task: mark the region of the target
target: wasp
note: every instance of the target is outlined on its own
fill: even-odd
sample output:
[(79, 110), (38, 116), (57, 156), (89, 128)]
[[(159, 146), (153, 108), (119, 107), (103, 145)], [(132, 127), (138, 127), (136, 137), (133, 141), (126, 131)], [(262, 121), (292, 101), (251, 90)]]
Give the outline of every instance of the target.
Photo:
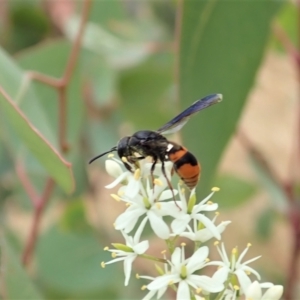
[(91, 159), (88, 163), (91, 163), (106, 154), (116, 151), (128, 171), (133, 172), (132, 165), (137, 165), (138, 161), (150, 156), (152, 159), (151, 174), (152, 180), (156, 163), (160, 160), (162, 172), (166, 179), (169, 187), (172, 191), (172, 186), (166, 174), (165, 167), (165, 162), (170, 160), (173, 164), (173, 169), (183, 181), (189, 189), (193, 189), (196, 186), (200, 176), (201, 171), (201, 167), (195, 156), (184, 147), (174, 142), (168, 140), (163, 134), (170, 134), (179, 131), (187, 122), (191, 116), (203, 109), (221, 101), (223, 96), (220, 94), (212, 94), (194, 102), (194, 103), (178, 115), (157, 130), (155, 131), (145, 130), (139, 131), (130, 136), (123, 137), (116, 146), (105, 152)]

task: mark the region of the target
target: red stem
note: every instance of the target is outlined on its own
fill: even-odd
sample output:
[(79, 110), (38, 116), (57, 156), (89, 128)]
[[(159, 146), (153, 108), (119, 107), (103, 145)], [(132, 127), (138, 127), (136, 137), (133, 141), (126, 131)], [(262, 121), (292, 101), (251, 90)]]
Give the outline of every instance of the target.
[[(62, 78), (58, 79), (42, 74), (35, 72), (30, 72), (29, 76), (43, 83), (56, 88), (58, 92), (59, 110), (59, 133), (58, 131), (60, 149), (64, 154), (68, 149), (66, 138), (67, 126), (67, 87), (70, 81), (79, 56), (80, 48), (85, 26), (91, 6), (91, 0), (85, 0), (83, 7), (82, 16), (78, 32), (70, 53), (70, 57), (68, 61)], [(36, 243), (41, 220), (44, 209), (49, 200), (55, 186), (55, 183), (52, 178), (49, 178), (46, 183), (45, 187), (39, 200), (34, 192), (31, 184), (28, 178), (23, 176), (25, 172), (21, 173), (21, 177), (19, 169), (19, 176), (34, 205), (34, 212), (33, 221), (29, 236), (22, 257), (22, 261), (24, 265), (27, 265), (31, 259)]]
[(29, 237), (26, 244), (22, 257), (22, 262), (25, 266), (26, 265), (28, 264), (30, 260), (37, 241), (38, 231), (43, 211), (52, 193), (55, 186), (55, 183), (52, 178), (49, 178), (46, 183), (46, 185), (39, 201), (35, 204), (35, 208), (34, 212), (33, 221)]
[(38, 203), (38, 199), (39, 197), (37, 192), (31, 182), (27, 174), (23, 164), (21, 161), (18, 161), (15, 166), (17, 176), (18, 176), (21, 183), (23, 187), (30, 199), (33, 205), (35, 205)]
[[(289, 221), (293, 230), (293, 240), (294, 244), (290, 259), (290, 266), (288, 272), (285, 289), (284, 295), (284, 299), (289, 300), (294, 299), (294, 295), (296, 287), (298, 280), (298, 264), (300, 253), (300, 209), (297, 203), (295, 195), (295, 189), (296, 181), (295, 174), (299, 175), (297, 171), (299, 169), (300, 145), (300, 103), (299, 101), (298, 112), (298, 135), (296, 138), (296, 155), (291, 158), (291, 167), (290, 174), (292, 174), (292, 177), (289, 182), (286, 183), (285, 188), (286, 194), (290, 201), (289, 202), (290, 206)], [(296, 63), (296, 67), (298, 68), (298, 79), (300, 79), (300, 53), (298, 49), (292, 42), (284, 30), (277, 24), (275, 24), (274, 29), (275, 35), (284, 47), (289, 55), (293, 58)], [(300, 1), (298, 1), (298, 32), (300, 35)], [(296, 172), (292, 171), (296, 170)]]

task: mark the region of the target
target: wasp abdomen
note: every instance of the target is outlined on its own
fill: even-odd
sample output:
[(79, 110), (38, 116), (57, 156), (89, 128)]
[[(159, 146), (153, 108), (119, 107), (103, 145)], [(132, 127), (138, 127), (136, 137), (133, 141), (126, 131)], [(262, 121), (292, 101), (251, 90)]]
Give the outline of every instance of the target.
[(179, 176), (190, 189), (192, 189), (196, 186), (199, 179), (201, 169), (199, 164), (195, 156), (182, 146), (174, 143), (170, 144), (169, 145), (167, 154), (169, 159), (174, 163), (174, 169)]

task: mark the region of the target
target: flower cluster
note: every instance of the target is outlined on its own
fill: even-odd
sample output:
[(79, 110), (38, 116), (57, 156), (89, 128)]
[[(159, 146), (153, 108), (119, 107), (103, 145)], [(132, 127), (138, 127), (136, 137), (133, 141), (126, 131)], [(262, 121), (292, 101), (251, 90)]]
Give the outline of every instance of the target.
[[(132, 264), (137, 257), (154, 262), (157, 273), (157, 277), (138, 275), (138, 277), (151, 281), (142, 288), (148, 291), (143, 299), (161, 298), (168, 289), (173, 289), (176, 293), (176, 299), (209, 299), (210, 294), (218, 293), (217, 298), (223, 300), (234, 300), (243, 295), (248, 299), (259, 300), (279, 300), (283, 292), (283, 287), (274, 285), (270, 283), (259, 283), (260, 274), (248, 265), (260, 257), (256, 257), (245, 262), (241, 262), (250, 247), (250, 243), (239, 256), (237, 248), (233, 249), (229, 258), (223, 243), (219, 246), (221, 235), (231, 221), (217, 222), (218, 212), (218, 204), (212, 202), (212, 197), (219, 189), (214, 187), (211, 193), (204, 199), (197, 204), (195, 190), (188, 193), (179, 181), (176, 189), (169, 189), (167, 180), (161, 171), (161, 165), (157, 164), (152, 175), (150, 171), (152, 163), (142, 159), (134, 173), (123, 170), (123, 163), (112, 156), (106, 161), (106, 170), (115, 180), (105, 188), (111, 189), (121, 184), (116, 194), (111, 195), (114, 200), (125, 202), (126, 210), (118, 216), (115, 222), (115, 229), (121, 232), (126, 243), (112, 243), (114, 249), (104, 248), (112, 253), (113, 260), (101, 264), (102, 266), (123, 260), (126, 287), (129, 283), (132, 269)], [(162, 257), (156, 257), (146, 253), (150, 246), (149, 240), (141, 240), (147, 224), (149, 224), (153, 232), (157, 237), (166, 241), (167, 251), (163, 252)], [(216, 239), (215, 245), (220, 256), (221, 261), (209, 261), (209, 248), (202, 244), (212, 239)], [(194, 242), (194, 253), (190, 256), (186, 255), (185, 243), (180, 242), (183, 238)], [(214, 266), (219, 267), (211, 277), (201, 274), (203, 269), (208, 266)], [(166, 176), (171, 179), (172, 163), (165, 161)], [(254, 274), (256, 281), (252, 281), (250, 274)], [(268, 288), (266, 292), (262, 294), (262, 288)], [(209, 215), (214, 212), (213, 218)]]

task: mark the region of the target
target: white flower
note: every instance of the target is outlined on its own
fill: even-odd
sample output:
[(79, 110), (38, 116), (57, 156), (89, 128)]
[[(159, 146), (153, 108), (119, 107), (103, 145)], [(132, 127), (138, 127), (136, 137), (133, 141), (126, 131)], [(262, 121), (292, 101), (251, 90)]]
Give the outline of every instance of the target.
[[(215, 237), (214, 236), (212, 232), (212, 231), (207, 228), (205, 228), (198, 230), (194, 226), (194, 231), (188, 226), (188, 230), (187, 232), (183, 232), (179, 235), (182, 237), (185, 237), (193, 241), (199, 241), (203, 243)], [(217, 226), (216, 227), (219, 233), (222, 234), (226, 228), (231, 222), (232, 221), (223, 221)], [(213, 222), (214, 224), (214, 219)]]
[[(166, 291), (168, 287), (168, 285), (164, 286), (163, 286), (157, 289), (148, 290), (150, 291), (144, 296), (142, 300), (147, 300), (151, 299), (157, 294), (156, 298), (159, 299), (161, 298)], [(144, 276), (138, 276), (138, 278), (141, 278), (151, 280), (155, 280), (155, 278), (151, 276), (147, 276), (143, 275)], [(142, 287), (142, 290), (146, 289), (147, 287), (146, 285)], [(166, 267), (165, 268), (165, 273), (168, 273), (167, 267)], [(166, 265), (165, 263), (165, 267)]]
[[(122, 244), (118, 244), (114, 243), (113, 245), (116, 249), (111, 249), (105, 248), (105, 250), (112, 252), (113, 260), (106, 262), (107, 263), (102, 262), (102, 267), (105, 267), (105, 265), (113, 263), (120, 261), (124, 261), (125, 286), (127, 286), (129, 281), (133, 262), (138, 256), (146, 252), (149, 247), (149, 242), (145, 241), (139, 242), (140, 237), (143, 230), (137, 230), (134, 237), (129, 236), (123, 232), (122, 233), (126, 243), (126, 245)], [(143, 228), (144, 224), (140, 227)], [(145, 221), (141, 222), (145, 224)]]
[[(124, 172), (120, 166), (124, 163), (114, 158), (106, 160), (105, 164), (108, 174), (115, 178), (115, 180), (105, 188), (110, 189), (125, 181), (127, 183), (118, 191), (127, 196), (133, 198), (139, 193), (140, 189), (143, 184), (144, 179), (150, 178), (150, 170), (153, 164), (153, 163), (146, 162), (146, 159), (139, 161), (139, 168), (134, 168), (133, 166), (134, 173), (128, 171), (127, 168)], [(162, 173), (162, 167), (160, 163), (157, 163), (154, 170), (153, 175), (157, 177), (161, 181), (163, 177), (165, 179), (164, 175)], [(166, 175), (170, 178), (171, 170), (174, 165), (170, 162), (165, 162)], [(164, 188), (168, 187), (167, 186), (166, 180)]]
[[(160, 202), (172, 197), (172, 193), (168, 190), (163, 191), (166, 187), (166, 179), (161, 177), (161, 184), (155, 184), (153, 190), (150, 186), (150, 182), (147, 179), (147, 186), (145, 190), (141, 184), (140, 189), (140, 193), (133, 198), (129, 197), (125, 195), (120, 197), (120, 200), (126, 202), (129, 206), (124, 213), (123, 213), (116, 219), (115, 224), (115, 228), (118, 230), (124, 230), (127, 234), (134, 228), (138, 220), (141, 216), (145, 215), (144, 219), (149, 220), (151, 228), (157, 236), (163, 239), (168, 239), (170, 235), (170, 231), (168, 226), (163, 218), (167, 211), (171, 214), (173, 210), (174, 213), (179, 210), (176, 206), (174, 201), (166, 202)], [(178, 193), (175, 190), (174, 193)]]
[(208, 254), (208, 247), (201, 247), (189, 258), (185, 260), (184, 247), (181, 249), (177, 247), (174, 251), (171, 258), (170, 265), (170, 270), (168, 273), (158, 277), (151, 282), (147, 287), (150, 291), (157, 291), (170, 285), (174, 285), (178, 283), (177, 294), (176, 300), (187, 299), (191, 299), (191, 291), (194, 295), (194, 291), (190, 289), (194, 289), (196, 293), (200, 292), (202, 290), (206, 292), (217, 292), (221, 291), (224, 287), (222, 283), (217, 280), (204, 275), (198, 275), (194, 274), (194, 272), (201, 269), (206, 265), (206, 261)]
[[(105, 168), (108, 174), (111, 176), (115, 178), (117, 178), (123, 174), (124, 173), (125, 173), (121, 166), (119, 161), (115, 159), (107, 159), (105, 162)], [(130, 173), (128, 170), (126, 173)]]
[[(220, 240), (221, 239), (220, 230), (216, 226), (213, 221), (204, 215), (203, 212), (214, 211), (218, 208), (218, 204), (214, 203), (208, 202), (211, 197), (213, 196), (214, 192), (218, 190), (217, 188), (213, 188), (211, 193), (204, 199), (199, 203), (195, 204), (196, 201), (195, 190), (192, 190), (188, 205), (183, 192), (179, 190), (180, 200), (181, 200), (180, 204), (181, 210), (173, 221), (171, 225), (174, 234), (181, 235), (188, 227), (189, 232), (193, 232), (196, 234), (199, 225), (205, 228), (210, 232), (212, 236)], [(191, 220), (193, 223), (193, 230), (189, 224)], [(186, 237), (190, 237), (188, 234)]]
[[(283, 286), (279, 285), (274, 285), (271, 283), (261, 283), (261, 284), (256, 281), (254, 281), (248, 288), (245, 293), (246, 300), (279, 300), (281, 297), (283, 293)], [(268, 288), (266, 292), (262, 295), (262, 288)]]
[(221, 257), (222, 261), (216, 261), (210, 262), (206, 265), (216, 265), (221, 267), (213, 274), (213, 278), (217, 279), (222, 282), (224, 282), (228, 279), (231, 274), (235, 274), (238, 280), (241, 287), (241, 293), (244, 293), (251, 284), (251, 280), (249, 276), (252, 272), (260, 280), (260, 274), (252, 268), (247, 265), (261, 257), (259, 256), (253, 258), (242, 263), (242, 260), (246, 254), (251, 244), (248, 244), (244, 251), (240, 255), (237, 259), (237, 247), (232, 250), (231, 260), (230, 261), (225, 250), (223, 242), (220, 249), (218, 245), (217, 246), (218, 251)]

